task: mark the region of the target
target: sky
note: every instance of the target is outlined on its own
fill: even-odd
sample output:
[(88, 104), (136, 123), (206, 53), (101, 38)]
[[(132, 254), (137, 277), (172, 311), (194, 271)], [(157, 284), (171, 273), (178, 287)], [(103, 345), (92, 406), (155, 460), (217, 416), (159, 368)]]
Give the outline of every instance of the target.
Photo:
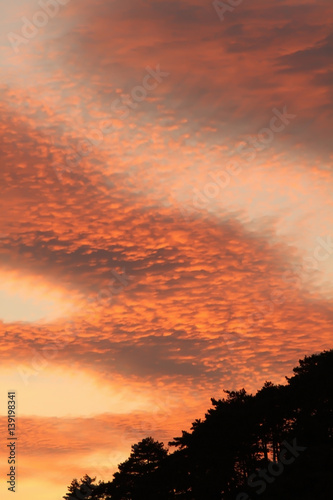
[(333, 176), (332, 163), (333, 3), (329, 0), (232, 1), (224, 3), (199, 0), (93, 0), (20, 0), (1, 3), (0, 40), (1, 97), (0, 130), (0, 279), (0, 482), (1, 498), (12, 498), (4, 479), (9, 469), (5, 442), (7, 434), (7, 391), (17, 391), (17, 500), (60, 500), (72, 480), (87, 474), (109, 481), (118, 464), (128, 457), (131, 445), (150, 435), (166, 444), (210, 408), (210, 398), (223, 398), (225, 389), (255, 392), (268, 380), (280, 384), (305, 355), (332, 348), (333, 299)]

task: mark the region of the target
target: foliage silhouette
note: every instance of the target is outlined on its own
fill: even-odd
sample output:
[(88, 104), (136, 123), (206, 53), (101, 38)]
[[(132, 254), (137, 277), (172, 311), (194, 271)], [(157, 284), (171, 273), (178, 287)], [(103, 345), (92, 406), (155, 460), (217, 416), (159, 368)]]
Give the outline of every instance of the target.
[(197, 419), (193, 422), (190, 432), (185, 431), (168, 444), (176, 449), (171, 453), (160, 443), (149, 436), (133, 446), (130, 457), (118, 467), (119, 471), (114, 474), (113, 480), (93, 485), (94, 480), (86, 476), (78, 483), (75, 479), (70, 486), (66, 500), (76, 491), (88, 486), (86, 500), (230, 500), (250, 500), (258, 498), (264, 500), (298, 500), (333, 499), (333, 350), (303, 358), (285, 385), (278, 385), (268, 382), (253, 396), (243, 389), (236, 391), (225, 391), (226, 397), (218, 400), (211, 398), (212, 406), (207, 412), (204, 420)]

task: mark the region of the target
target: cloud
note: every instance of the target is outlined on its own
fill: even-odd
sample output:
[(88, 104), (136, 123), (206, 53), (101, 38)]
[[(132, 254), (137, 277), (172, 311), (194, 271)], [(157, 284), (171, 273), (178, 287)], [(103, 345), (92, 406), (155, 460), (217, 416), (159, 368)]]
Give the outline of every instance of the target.
[(333, 35), (331, 34), (323, 39), (311, 46), (302, 50), (299, 50), (283, 56), (279, 59), (280, 64), (286, 68), (283, 70), (290, 73), (295, 72), (305, 73), (310, 71), (314, 71), (319, 69), (326, 70), (331, 66), (331, 55), (333, 47)]
[[(41, 456), (49, 484), (68, 483), (98, 465), (109, 472), (129, 454), (130, 444), (150, 434), (167, 442), (207, 409), (210, 397), (223, 397), (223, 389), (245, 389), (255, 392), (267, 379), (280, 384), (302, 356), (332, 347), (332, 254), (318, 247), (318, 239), (332, 236), (331, 64), (329, 58), (332, 42), (327, 21), (333, 15), (330, 1), (243, 2), (221, 23), (211, 3), (199, 0), (118, 2), (72, 2), (16, 54), (5, 37), (0, 48), (3, 74), (0, 126), (1, 194), (0, 277), (22, 292), (28, 286), (32, 293), (57, 295), (60, 318), (53, 321), (0, 323), (0, 359), (11, 375), (23, 384), (21, 369), (26, 371), (25, 395), (32, 397), (39, 381), (47, 380), (47, 373), (83, 373), (105, 390), (132, 393), (158, 407), (157, 412), (138, 406), (124, 414), (99, 414), (91, 418), (46, 418), (21, 415), (22, 491), (29, 491), (28, 478), (41, 476)], [(6, 6), (6, 18), (12, 31), (19, 26), (20, 16), (32, 14), (35, 7), (30, 3), (13, 11)], [(273, 108), (296, 116), (281, 131), (272, 133)], [(143, 86), (158, 69), (167, 74), (150, 91)], [(87, 410), (79, 403), (77, 415)]]

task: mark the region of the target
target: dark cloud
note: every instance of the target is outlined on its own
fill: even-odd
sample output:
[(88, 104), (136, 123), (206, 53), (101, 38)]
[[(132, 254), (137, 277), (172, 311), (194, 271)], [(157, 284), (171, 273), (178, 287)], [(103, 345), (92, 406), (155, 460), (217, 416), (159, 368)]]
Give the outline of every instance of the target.
[(317, 70), (321, 70), (327, 72), (332, 68), (333, 40), (333, 34), (326, 37), (322, 40), (309, 47), (283, 56), (278, 59), (279, 64), (284, 67), (283, 72), (292, 73), (302, 73), (307, 74)]

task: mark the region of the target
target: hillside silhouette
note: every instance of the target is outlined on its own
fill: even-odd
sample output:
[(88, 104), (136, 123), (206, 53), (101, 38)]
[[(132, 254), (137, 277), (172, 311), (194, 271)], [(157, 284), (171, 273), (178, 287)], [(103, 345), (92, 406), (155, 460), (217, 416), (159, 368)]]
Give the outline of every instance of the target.
[(243, 389), (236, 391), (225, 391), (226, 396), (222, 399), (211, 399), (212, 407), (207, 412), (204, 419), (195, 420), (189, 432), (182, 431), (182, 435), (173, 439), (169, 444), (173, 451), (168, 450), (163, 444), (149, 436), (133, 446), (129, 458), (118, 466), (118, 470), (109, 482), (98, 482), (87, 475), (80, 480), (73, 480), (64, 499), (105, 500), (250, 500), (333, 500), (333, 349), (302, 358), (285, 385), (278, 385), (268, 382), (254, 395), (249, 394)]

